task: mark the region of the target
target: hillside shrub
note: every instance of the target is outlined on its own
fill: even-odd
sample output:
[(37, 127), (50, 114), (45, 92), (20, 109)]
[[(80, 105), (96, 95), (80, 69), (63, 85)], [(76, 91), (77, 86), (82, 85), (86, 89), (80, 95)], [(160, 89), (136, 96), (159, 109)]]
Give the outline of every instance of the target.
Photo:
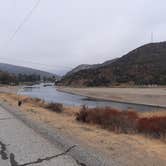
[(96, 124), (97, 124), (112, 131), (128, 133), (129, 132), (134, 132), (136, 129), (136, 124), (138, 117), (137, 112), (127, 111), (122, 112), (115, 109), (109, 108), (108, 107), (104, 108), (88, 108), (84, 106), (80, 111), (80, 112), (76, 114), (76, 120), (87, 123)]
[(166, 135), (166, 117), (152, 117), (148, 118), (141, 118), (138, 120), (138, 124), (137, 128), (140, 133), (142, 133), (154, 136), (155, 137), (165, 137)]

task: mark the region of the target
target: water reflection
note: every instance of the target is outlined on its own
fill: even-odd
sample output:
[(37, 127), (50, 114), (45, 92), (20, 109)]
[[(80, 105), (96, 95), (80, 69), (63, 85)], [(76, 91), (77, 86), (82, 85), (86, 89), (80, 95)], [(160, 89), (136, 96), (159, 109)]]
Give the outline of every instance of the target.
[(25, 87), (18, 93), (25, 95), (36, 98), (39, 98), (44, 100), (48, 102), (53, 102), (62, 103), (65, 105), (72, 106), (76, 106), (85, 105), (89, 107), (104, 107), (108, 106), (110, 107), (119, 109), (124, 110), (133, 109), (139, 111), (151, 111), (162, 110), (161, 108), (144, 105), (133, 104), (125, 103), (110, 101), (97, 100), (90, 98), (86, 98), (82, 96), (65, 93), (57, 91), (55, 87), (53, 86), (43, 86), (43, 84), (39, 85), (37, 85), (30, 87)]

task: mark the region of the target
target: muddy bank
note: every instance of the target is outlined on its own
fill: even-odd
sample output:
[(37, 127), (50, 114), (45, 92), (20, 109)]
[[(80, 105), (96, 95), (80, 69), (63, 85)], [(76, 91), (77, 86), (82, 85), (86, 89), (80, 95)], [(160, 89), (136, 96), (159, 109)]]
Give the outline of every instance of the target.
[(85, 96), (90, 98), (99, 99), (110, 101), (114, 101), (127, 103), (140, 104), (147, 105), (151, 106), (164, 107), (166, 108), (166, 88), (80, 88), (62, 87), (58, 87), (58, 89), (59, 91), (68, 93), (80, 95)]

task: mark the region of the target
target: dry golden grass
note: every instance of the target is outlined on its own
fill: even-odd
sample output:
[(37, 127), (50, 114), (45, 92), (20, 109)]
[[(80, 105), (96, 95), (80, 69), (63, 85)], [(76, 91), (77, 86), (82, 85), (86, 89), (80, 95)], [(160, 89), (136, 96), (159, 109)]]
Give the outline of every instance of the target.
[(147, 112), (143, 112), (139, 113), (139, 116), (142, 117), (154, 117), (152, 116), (161, 117), (166, 117), (166, 110), (161, 110), (163, 111), (157, 111)]
[(166, 144), (159, 140), (152, 139), (139, 135), (118, 134), (102, 129), (95, 125), (91, 125), (79, 123), (80, 122), (75, 121), (75, 114), (81, 109), (78, 107), (64, 107), (64, 111), (60, 114), (53, 112), (43, 108), (41, 101), (36, 102), (35, 100), (24, 96), (19, 98), (25, 101), (22, 106), (18, 108), (17, 105), (18, 96), (14, 95), (6, 94), (0, 94), (0, 100), (5, 101), (24, 112), (30, 117), (37, 121), (41, 121), (48, 124), (57, 129), (61, 133), (71, 139), (75, 140), (76, 144), (79, 143), (86, 147), (91, 148), (120, 163), (125, 166), (133, 166), (131, 165), (140, 166), (144, 165), (148, 166), (155, 165), (161, 166), (165, 166), (166, 160)]

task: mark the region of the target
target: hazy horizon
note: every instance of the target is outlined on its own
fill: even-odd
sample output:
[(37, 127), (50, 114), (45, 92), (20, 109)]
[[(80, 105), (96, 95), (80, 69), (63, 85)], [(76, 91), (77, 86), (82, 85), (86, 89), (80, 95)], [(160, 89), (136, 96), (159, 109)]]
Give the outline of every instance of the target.
[(15, 65), (24, 66), (55, 73), (61, 75), (70, 70), (74, 67), (81, 64), (91, 64), (102, 63), (105, 61), (119, 57), (140, 46), (147, 43), (165, 41), (166, 39), (166, 25), (165, 21), (166, 17), (166, 12), (165, 7), (166, 3), (161, 0), (157, 1), (147, 0), (146, 2), (143, 0), (128, 0), (124, 1), (116, 0), (93, 0), (89, 1), (73, 0), (69, 1), (65, 0), (60, 1), (54, 0), (41, 1), (30, 17), (19, 30), (11, 41), (11, 37), (18, 27), (26, 17), (29, 12), (38, 1), (36, 0), (21, 1), (17, 0), (9, 0), (3, 1), (1, 0), (0, 13), (0, 17), (1, 29), (0, 33), (1, 37), (0, 42), (0, 63), (7, 63)]

